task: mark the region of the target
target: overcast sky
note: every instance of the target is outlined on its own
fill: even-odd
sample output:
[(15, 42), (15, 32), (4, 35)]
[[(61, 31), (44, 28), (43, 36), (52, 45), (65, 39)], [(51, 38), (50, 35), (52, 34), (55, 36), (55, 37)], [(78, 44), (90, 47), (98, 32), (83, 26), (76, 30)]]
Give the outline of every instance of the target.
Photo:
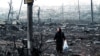
[[(61, 6), (63, 2), (64, 5), (77, 5), (77, 2), (78, 0), (36, 0), (34, 3), (34, 5), (43, 6)], [(9, 2), (11, 1), (9, 0), (0, 0), (0, 8), (9, 8), (8, 3)], [(12, 0), (13, 2), (14, 9), (15, 8), (19, 8), (20, 6), (21, 0)], [(80, 5), (89, 5), (91, 0), (79, 0), (80, 1)], [(93, 0), (94, 4), (96, 4), (96, 5), (100, 4), (100, 0)], [(25, 7), (28, 6), (24, 4), (24, 0), (23, 1), (23, 5), (21, 6)]]

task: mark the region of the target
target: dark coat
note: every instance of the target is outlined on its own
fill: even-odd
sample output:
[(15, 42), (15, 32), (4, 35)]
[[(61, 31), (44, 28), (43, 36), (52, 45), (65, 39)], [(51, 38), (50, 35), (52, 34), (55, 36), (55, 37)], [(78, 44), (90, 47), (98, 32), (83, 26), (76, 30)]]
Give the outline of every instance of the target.
[(62, 32), (57, 32), (54, 38), (55, 41), (56, 39), (56, 43), (60, 43), (63, 44), (63, 42), (65, 39), (64, 33)]
[(62, 32), (57, 32), (55, 35), (54, 40), (56, 40), (56, 49), (59, 53), (60, 50), (60, 53), (63, 49), (63, 43), (65, 39), (64, 33)]

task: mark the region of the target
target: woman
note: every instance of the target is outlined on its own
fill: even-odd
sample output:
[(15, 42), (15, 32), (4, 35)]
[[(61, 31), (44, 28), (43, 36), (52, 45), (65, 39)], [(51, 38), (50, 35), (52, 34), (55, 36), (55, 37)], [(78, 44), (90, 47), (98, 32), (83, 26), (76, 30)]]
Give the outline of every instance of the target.
[(62, 53), (63, 49), (63, 43), (65, 39), (64, 33), (62, 32), (61, 28), (57, 28), (57, 33), (55, 35), (54, 39), (56, 42), (56, 47), (57, 53)]

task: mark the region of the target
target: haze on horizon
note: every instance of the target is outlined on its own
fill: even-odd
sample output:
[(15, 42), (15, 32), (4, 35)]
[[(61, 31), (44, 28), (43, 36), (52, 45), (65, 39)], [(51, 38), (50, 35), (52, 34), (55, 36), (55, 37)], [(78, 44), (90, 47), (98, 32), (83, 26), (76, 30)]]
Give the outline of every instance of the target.
[[(34, 5), (39, 6), (61, 6), (62, 4), (65, 5), (77, 5), (78, 4), (78, 0), (37, 0), (35, 2), (34, 0)], [(0, 8), (9, 8), (8, 2), (10, 2), (10, 0), (0, 0)], [(21, 1), (22, 0), (12, 0), (13, 2), (13, 6), (16, 10), (17, 9), (20, 7)], [(90, 1), (92, 0), (79, 0), (80, 1), (80, 5), (90, 5)], [(93, 0), (93, 4), (95, 5), (99, 5), (100, 4), (100, 0)], [(28, 5), (24, 4), (24, 0), (23, 0), (23, 4), (22, 7), (26, 7)]]

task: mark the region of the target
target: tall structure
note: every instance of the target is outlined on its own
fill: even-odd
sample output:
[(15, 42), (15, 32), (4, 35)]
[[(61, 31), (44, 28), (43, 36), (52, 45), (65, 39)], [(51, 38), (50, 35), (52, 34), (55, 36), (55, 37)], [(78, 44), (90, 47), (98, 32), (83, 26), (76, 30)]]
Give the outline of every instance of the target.
[(93, 0), (91, 0), (91, 12), (92, 24), (94, 22), (94, 18), (93, 9)]
[(10, 24), (12, 23), (13, 15), (13, 11), (12, 0), (10, 0), (9, 6), (9, 10), (8, 15), (7, 23)]
[(62, 19), (64, 19), (64, 5), (62, 1)]
[(33, 54), (31, 54), (32, 45), (32, 41), (35, 41), (32, 39), (33, 35), (33, 28), (32, 27), (33, 25), (32, 20), (33, 22), (32, 18), (33, 12), (32, 14), (32, 9), (33, 3), (31, 2), (27, 4), (27, 11), (28, 15), (27, 13), (28, 19), (28, 36), (27, 34), (28, 38), (27, 36), (28, 43), (27, 41), (28, 46), (29, 52), (28, 51), (29, 56)]
[(42, 23), (41, 22), (40, 15), (40, 7), (39, 7), (37, 15), (38, 17), (38, 24)]
[[(34, 39), (32, 38), (33, 37), (33, 27), (32, 26), (33, 26), (33, 23), (32, 22), (33, 20), (32, 20), (32, 15), (33, 15), (32, 10), (33, 9), (32, 7), (33, 7), (33, 2), (34, 2), (34, 0), (24, 0), (24, 3), (27, 4), (27, 20), (28, 20), (27, 29), (28, 31), (27, 31), (27, 47), (28, 47), (28, 56), (31, 56), (32, 54), (31, 54), (31, 51), (34, 46), (32, 45), (32, 42), (34, 42)], [(35, 44), (33, 43), (33, 44)]]
[(22, 0), (20, 6), (19, 11), (17, 16), (17, 20), (19, 20), (19, 18), (20, 14), (23, 1), (24, 0)]
[(63, 4), (64, 0), (62, 0), (61, 11), (61, 19), (64, 20), (64, 2)]
[(80, 17), (80, 5), (79, 0), (78, 1), (78, 12), (79, 16), (78, 14), (79, 18), (79, 22), (81, 20)]

